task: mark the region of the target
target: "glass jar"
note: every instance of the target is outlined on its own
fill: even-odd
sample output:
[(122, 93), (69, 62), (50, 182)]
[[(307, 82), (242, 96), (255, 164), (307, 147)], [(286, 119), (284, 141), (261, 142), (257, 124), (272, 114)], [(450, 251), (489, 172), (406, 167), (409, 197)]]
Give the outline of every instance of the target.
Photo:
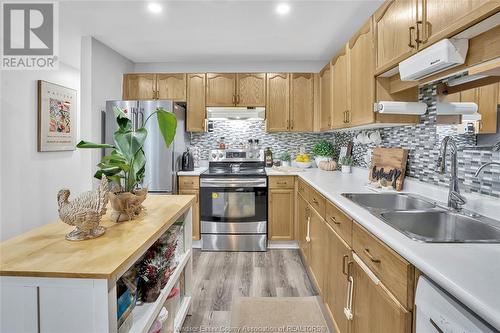
[(221, 137), (219, 141), (219, 149), (226, 149), (225, 138), (223, 137)]
[(273, 155), (271, 150), (270, 147), (267, 147), (265, 153), (265, 166), (268, 167), (272, 167), (273, 165)]

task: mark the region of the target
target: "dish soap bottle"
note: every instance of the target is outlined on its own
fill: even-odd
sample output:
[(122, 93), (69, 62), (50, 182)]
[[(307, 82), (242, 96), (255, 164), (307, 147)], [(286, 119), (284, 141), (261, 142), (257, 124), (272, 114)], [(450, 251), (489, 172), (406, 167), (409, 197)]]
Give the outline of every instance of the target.
[(265, 166), (268, 167), (272, 167), (273, 165), (273, 159), (272, 152), (270, 148), (271, 147), (267, 147), (265, 153)]

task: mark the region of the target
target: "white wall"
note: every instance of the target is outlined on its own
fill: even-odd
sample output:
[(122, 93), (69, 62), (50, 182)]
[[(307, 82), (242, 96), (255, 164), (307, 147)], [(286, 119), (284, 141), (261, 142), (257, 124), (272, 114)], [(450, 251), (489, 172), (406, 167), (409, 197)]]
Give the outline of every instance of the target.
[[(59, 189), (68, 188), (75, 194), (84, 190), (88, 190), (91, 184), (90, 177), (90, 153), (81, 151), (53, 152), (37, 152), (37, 80), (43, 80), (75, 89), (80, 97), (80, 71), (61, 62), (58, 71), (3, 71), (1, 79), (1, 118), (0, 122), (1, 186), (0, 239), (6, 239), (49, 222), (54, 221), (57, 217), (57, 203), (56, 196)], [(77, 138), (81, 136), (83, 124), (89, 120), (77, 105), (78, 112), (77, 116), (79, 125)]]
[(325, 66), (327, 62), (302, 62), (298, 61), (294, 62), (277, 62), (233, 63), (182, 63), (172, 62), (150, 63), (135, 63), (134, 71), (138, 73), (159, 72), (181, 73), (186, 72), (264, 72), (318, 72)]

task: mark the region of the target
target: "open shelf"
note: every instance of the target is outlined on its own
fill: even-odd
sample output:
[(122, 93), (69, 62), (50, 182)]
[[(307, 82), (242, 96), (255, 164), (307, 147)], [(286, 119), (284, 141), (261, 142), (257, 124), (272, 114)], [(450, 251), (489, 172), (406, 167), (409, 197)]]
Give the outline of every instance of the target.
[[(161, 291), (160, 295), (154, 303), (145, 303), (134, 308), (131, 314), (133, 317), (133, 323), (129, 333), (147, 333), (160, 312), (170, 292), (177, 282), (181, 274), (192, 255), (191, 249), (187, 250), (165, 286)], [(185, 304), (188, 298), (190, 303), (190, 297), (185, 297), (179, 311), (179, 315)], [(177, 321), (177, 313), (176, 315), (176, 323)], [(187, 308), (184, 312), (187, 313)], [(185, 317), (184, 313), (183, 319)]]
[(182, 300), (181, 304), (174, 318), (174, 331), (175, 333), (179, 332), (182, 327), (182, 325), (186, 316), (187, 315), (192, 301), (192, 297), (190, 296), (185, 296)]

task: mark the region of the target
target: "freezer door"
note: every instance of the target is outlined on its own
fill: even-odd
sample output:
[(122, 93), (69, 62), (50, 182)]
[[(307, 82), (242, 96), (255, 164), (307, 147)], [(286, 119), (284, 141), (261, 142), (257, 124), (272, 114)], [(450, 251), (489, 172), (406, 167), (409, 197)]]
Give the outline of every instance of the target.
[(141, 185), (148, 188), (150, 192), (156, 192), (173, 193), (173, 188), (174, 164), (173, 145), (167, 148), (158, 127), (157, 117), (153, 116), (144, 124), (146, 120), (158, 107), (162, 107), (169, 112), (173, 112), (173, 101), (153, 100), (151, 101), (140, 101), (138, 111), (138, 127), (143, 126), (147, 129), (148, 135), (144, 147), (144, 151), (147, 159), (146, 164), (145, 177)]

